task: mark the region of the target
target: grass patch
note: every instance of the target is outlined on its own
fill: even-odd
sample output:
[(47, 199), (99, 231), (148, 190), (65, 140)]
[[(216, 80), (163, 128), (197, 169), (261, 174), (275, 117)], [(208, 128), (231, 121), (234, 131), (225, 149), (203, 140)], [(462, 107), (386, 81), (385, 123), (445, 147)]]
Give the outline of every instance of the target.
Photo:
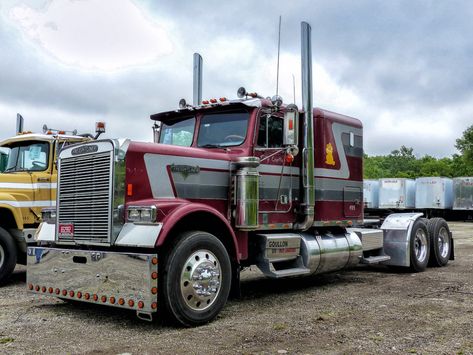
[(14, 341), (14, 338), (8, 337), (4, 337), (6, 338), (0, 338), (0, 344), (5, 344), (10, 343)]
[(287, 325), (283, 323), (277, 323), (273, 325), (273, 329), (278, 331), (283, 330), (285, 330), (287, 327)]

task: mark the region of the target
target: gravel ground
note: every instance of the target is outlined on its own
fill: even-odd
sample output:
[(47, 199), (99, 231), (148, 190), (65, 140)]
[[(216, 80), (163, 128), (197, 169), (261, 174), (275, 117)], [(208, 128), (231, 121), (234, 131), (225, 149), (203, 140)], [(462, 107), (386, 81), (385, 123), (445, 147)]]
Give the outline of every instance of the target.
[(298, 279), (282, 280), (264, 279), (255, 269), (242, 273), (242, 298), (230, 301), (215, 321), (199, 328), (181, 329), (137, 320), (135, 313), (102, 306), (65, 303), (57, 299), (30, 295), (25, 292), (25, 268), (17, 269), (10, 283), (0, 290), (0, 354), (33, 353), (65, 354), (78, 353), (120, 354), (163, 353), (210, 354), (217, 353), (304, 354), (327, 353), (339, 354), (370, 353), (404, 354), (408, 353), (439, 354), (473, 354), (473, 223), (450, 223), (456, 243), (456, 259), (444, 268), (433, 268), (418, 274), (394, 272), (388, 268), (360, 266), (352, 270)]

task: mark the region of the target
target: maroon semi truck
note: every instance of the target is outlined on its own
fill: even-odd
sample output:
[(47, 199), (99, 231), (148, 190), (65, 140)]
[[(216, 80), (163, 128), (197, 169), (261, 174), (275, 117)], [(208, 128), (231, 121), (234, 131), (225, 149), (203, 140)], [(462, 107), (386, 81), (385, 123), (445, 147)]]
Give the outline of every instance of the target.
[(363, 135), (361, 122), (354, 118), (312, 107), (310, 26), (303, 22), (302, 47), (303, 106), (300, 110), (295, 104), (284, 105), (280, 97), (263, 98), (240, 87), (237, 99), (194, 100), (194, 106), (181, 101), (179, 109), (152, 115), (156, 128), (155, 143), (103, 140), (73, 145), (61, 150), (58, 161), (58, 186), (56, 210), (43, 210), (43, 222), (36, 236), (40, 246), (29, 248), (27, 282), (30, 292), (78, 301), (91, 302), (135, 310), (140, 318), (150, 320), (159, 308), (173, 320), (185, 326), (200, 325), (213, 319), (224, 306), (231, 291), (238, 291), (240, 271), (244, 266), (257, 265), (264, 275), (274, 278), (293, 277), (340, 270), (362, 263), (380, 263), (423, 271), (429, 264), (443, 266), (453, 257), (453, 239), (445, 221), (437, 219), (431, 223), (419, 214), (407, 213), (388, 216), (380, 228), (363, 228)]

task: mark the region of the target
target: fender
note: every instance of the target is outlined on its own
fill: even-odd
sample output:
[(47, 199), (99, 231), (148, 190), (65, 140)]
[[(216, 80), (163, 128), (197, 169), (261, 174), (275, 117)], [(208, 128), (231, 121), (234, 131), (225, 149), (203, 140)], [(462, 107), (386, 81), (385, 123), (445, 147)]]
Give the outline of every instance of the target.
[(411, 233), (414, 222), (424, 215), (421, 213), (396, 213), (388, 216), (384, 221), (381, 227), (384, 234), (384, 252), (391, 257), (391, 259), (381, 263), (386, 265), (403, 266), (410, 266), (410, 245)]
[(12, 213), (12, 215), (14, 218), (16, 225), (18, 229), (23, 230), (24, 224), (23, 226), (23, 221), (21, 211), (21, 206), (19, 202), (12, 195), (5, 193), (0, 193), (0, 210), (4, 210), (3, 209), (7, 210)]
[(237, 261), (238, 259), (239, 251), (237, 239), (235, 234), (231, 226), (228, 221), (220, 212), (213, 208), (207, 205), (198, 203), (189, 203), (181, 206), (175, 209), (163, 222), (163, 227), (159, 235), (156, 243), (156, 247), (162, 246), (170, 234), (170, 233), (182, 219), (195, 213), (206, 213), (211, 215), (219, 219), (226, 227), (227, 231), (231, 236), (233, 244), (234, 249), (236, 254), (234, 256)]

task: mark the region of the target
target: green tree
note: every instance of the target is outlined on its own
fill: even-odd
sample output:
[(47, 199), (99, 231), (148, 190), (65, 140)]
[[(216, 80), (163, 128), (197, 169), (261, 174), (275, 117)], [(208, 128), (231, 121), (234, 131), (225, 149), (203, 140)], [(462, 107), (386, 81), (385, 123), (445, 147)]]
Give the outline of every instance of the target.
[(473, 125), (472, 125), (464, 131), (462, 137), (457, 139), (455, 147), (458, 149), (467, 160), (467, 161), (472, 162), (473, 160)]

